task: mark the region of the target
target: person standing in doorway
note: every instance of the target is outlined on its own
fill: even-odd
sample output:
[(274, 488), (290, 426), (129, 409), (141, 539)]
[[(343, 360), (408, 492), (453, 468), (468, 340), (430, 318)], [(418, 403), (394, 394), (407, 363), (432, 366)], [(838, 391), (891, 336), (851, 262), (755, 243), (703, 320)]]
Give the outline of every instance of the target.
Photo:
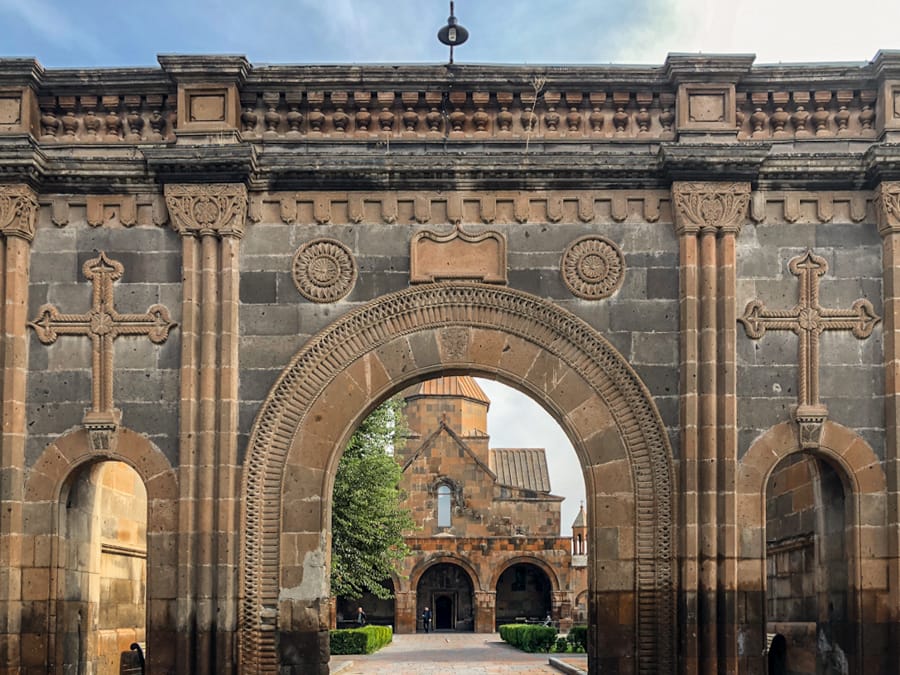
[(429, 633), (431, 624), (432, 617), (432, 613), (429, 607), (426, 606), (424, 609), (422, 614), (423, 626), (425, 633)]
[(367, 622), (366, 614), (362, 607), (358, 607), (357, 623), (359, 627), (365, 626)]

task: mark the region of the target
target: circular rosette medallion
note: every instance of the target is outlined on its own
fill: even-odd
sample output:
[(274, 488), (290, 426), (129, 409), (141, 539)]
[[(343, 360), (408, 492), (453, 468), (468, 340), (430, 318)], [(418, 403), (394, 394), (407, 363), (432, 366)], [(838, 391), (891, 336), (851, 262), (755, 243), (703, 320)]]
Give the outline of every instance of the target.
[(571, 292), (578, 297), (590, 300), (602, 299), (610, 296), (621, 286), (624, 276), (625, 265), (622, 253), (614, 243), (600, 236), (590, 235), (579, 238), (571, 243), (562, 256), (561, 269), (564, 282)]
[(318, 303), (334, 302), (347, 295), (355, 283), (357, 276), (357, 267), (351, 252), (342, 242), (332, 239), (315, 239), (300, 247), (293, 258), (292, 275), (297, 289), (305, 298)]

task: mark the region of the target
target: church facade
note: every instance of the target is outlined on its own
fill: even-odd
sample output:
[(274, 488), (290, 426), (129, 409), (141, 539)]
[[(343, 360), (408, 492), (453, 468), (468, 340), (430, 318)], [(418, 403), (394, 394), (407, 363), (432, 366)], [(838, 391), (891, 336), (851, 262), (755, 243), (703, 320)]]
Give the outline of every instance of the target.
[[(561, 424), (578, 454), (586, 484), (587, 614), (590, 670), (625, 673), (895, 672), (900, 656), (900, 425), (898, 293), (900, 278), (900, 52), (880, 52), (867, 63), (760, 65), (747, 55), (672, 55), (658, 66), (256, 66), (236, 56), (160, 56), (158, 67), (84, 70), (46, 69), (33, 59), (0, 59), (0, 337), (3, 353), (0, 452), (0, 675), (108, 671), (143, 646), (149, 673), (327, 674), (331, 487), (341, 449), (366, 413), (388, 397), (445, 376), (494, 378), (533, 397)], [(432, 436), (510, 491), (544, 492), (502, 477), (510, 466), (483, 449), (478, 436), (448, 425), (422, 428), (408, 455), (410, 478), (421, 475), (436, 518), (450, 494), (450, 527), (498, 534), (516, 564), (529, 562), (528, 533), (507, 532), (460, 497), (458, 479), (439, 481), (420, 450)], [(500, 581), (473, 574), (471, 605), (440, 591), (465, 580), (456, 569), (444, 568), (424, 595), (453, 626), (483, 630), (503, 617)], [(419, 613), (421, 568), (398, 582), (406, 631)], [(433, 557), (464, 557), (436, 533), (419, 547)], [(550, 586), (550, 612), (565, 613), (562, 583)], [(527, 569), (508, 580), (510, 590), (534, 582)]]
[[(389, 623), (402, 633), (426, 630), (421, 619), (427, 607), (431, 613), (433, 629), (494, 632), (500, 624), (517, 622), (548, 623), (566, 630), (577, 620), (586, 621), (587, 590), (586, 519), (583, 507), (571, 527), (571, 536), (561, 536), (560, 508), (563, 497), (552, 494), (545, 448), (491, 448), (487, 420), (490, 401), (473, 377), (453, 376), (428, 380), (406, 391), (404, 412), (410, 430), (406, 446), (394, 453), (404, 472), (400, 487), (417, 529), (404, 538), (412, 553), (403, 560), (392, 583), (393, 603), (366, 598), (377, 610), (367, 609), (369, 622)], [(358, 602), (348, 599), (339, 603), (342, 615), (352, 617)]]

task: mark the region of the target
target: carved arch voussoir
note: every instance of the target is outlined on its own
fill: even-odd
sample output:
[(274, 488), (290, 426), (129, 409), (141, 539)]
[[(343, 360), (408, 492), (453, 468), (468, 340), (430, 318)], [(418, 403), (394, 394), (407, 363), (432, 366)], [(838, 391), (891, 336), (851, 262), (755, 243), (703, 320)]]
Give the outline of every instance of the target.
[(636, 611), (636, 673), (674, 672), (675, 593), (673, 515), (673, 474), (670, 445), (662, 422), (648, 391), (624, 358), (586, 322), (548, 301), (512, 289), (471, 282), (449, 282), (417, 286), (382, 297), (347, 314), (310, 340), (285, 369), (262, 407), (252, 430), (243, 476), (242, 495), (243, 513), (241, 645), (243, 673), (263, 673), (267, 663), (277, 662), (273, 616), (277, 616), (279, 565), (279, 534), (281, 527), (281, 479), (290, 448), (318, 397), (352, 363), (397, 338), (427, 331), (438, 336), (443, 328), (458, 326), (492, 331), (529, 342), (577, 372), (606, 403), (628, 452), (635, 488), (636, 551), (647, 552), (637, 558), (635, 571)]

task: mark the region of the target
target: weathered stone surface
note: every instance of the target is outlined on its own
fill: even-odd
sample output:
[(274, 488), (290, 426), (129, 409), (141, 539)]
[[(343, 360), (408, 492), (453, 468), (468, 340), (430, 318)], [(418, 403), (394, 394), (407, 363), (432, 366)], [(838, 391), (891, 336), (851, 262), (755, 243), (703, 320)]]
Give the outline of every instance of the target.
[[(816, 664), (805, 637), (784, 624), (806, 612), (814, 625), (833, 606), (860, 608), (834, 625), (851, 672), (891, 673), (900, 639), (900, 538), (896, 537), (900, 455), (896, 325), (900, 189), (896, 146), (900, 65), (896, 54), (882, 51), (870, 64), (754, 66), (748, 56), (671, 55), (662, 67), (547, 66), (545, 91), (534, 101), (530, 66), (400, 66), (252, 66), (242, 57), (165, 56), (158, 67), (54, 72), (26, 59), (0, 59), (0, 136), (4, 365), (4, 421), (0, 497), (9, 514), (0, 520), (0, 648), (11, 671), (42, 672), (90, 644), (93, 672), (113, 639), (137, 637), (136, 626), (105, 627), (83, 645), (68, 627), (48, 639), (48, 616), (70, 628), (87, 605), (65, 599), (65, 580), (89, 573), (83, 564), (51, 588), (51, 553), (68, 543), (53, 516), (98, 459), (114, 455), (132, 466), (147, 489), (146, 638), (154, 672), (242, 673), (325, 673), (330, 605), (323, 596), (327, 534), (320, 525), (329, 497), (318, 487), (344, 433), (365, 407), (445, 368), (490, 374), (531, 392), (561, 414), (587, 468), (592, 559), (590, 669), (614, 672), (764, 672), (765, 633), (781, 625), (805, 664)], [(161, 304), (173, 325), (164, 343), (129, 334), (103, 352), (108, 327), (81, 267), (101, 251), (124, 267), (114, 292), (117, 313), (138, 316)], [(455, 260), (442, 243), (428, 262), (444, 279), (489, 270), (491, 287), (462, 281), (417, 284), (410, 246), (418, 232), (451, 233), (457, 228), (473, 236), (492, 230), (497, 256)], [(291, 257), (314, 241), (339, 241), (355, 282), (311, 301), (298, 292)], [(417, 543), (424, 557), (445, 553), (482, 570), (536, 553), (537, 544), (512, 535), (486, 539), (487, 548)], [(573, 264), (589, 279), (603, 278), (599, 259), (564, 257), (584, 237), (622, 252), (623, 276), (593, 296), (573, 282)], [(109, 563), (104, 603), (88, 619), (136, 623), (126, 600), (135, 569)], [(794, 535), (810, 538), (846, 587), (824, 586), (790, 561)], [(47, 305), (86, 324), (45, 346), (27, 325)], [(490, 629), (490, 598), (500, 580), (477, 573), (473, 621)], [(412, 580), (396, 600), (403, 629), (413, 629), (417, 607)], [(828, 266), (801, 281), (790, 263), (808, 249)], [(754, 338), (737, 322), (753, 300), (766, 334)], [(307, 276), (329, 282), (329, 260), (319, 255)], [(872, 308), (866, 329), (844, 311)], [(83, 415), (108, 390), (100, 419)], [(74, 562), (90, 560), (87, 542), (76, 543)], [(42, 328), (74, 325), (48, 313)]]

